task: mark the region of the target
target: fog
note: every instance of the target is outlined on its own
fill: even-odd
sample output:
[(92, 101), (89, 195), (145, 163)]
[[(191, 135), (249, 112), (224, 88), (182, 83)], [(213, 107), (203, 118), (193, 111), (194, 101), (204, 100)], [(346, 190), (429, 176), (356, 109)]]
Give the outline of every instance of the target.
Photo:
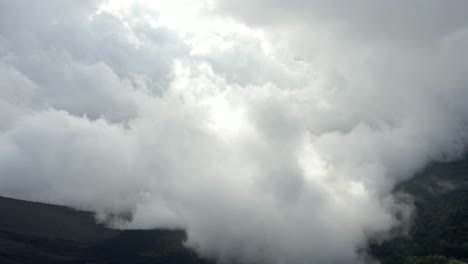
[(133, 1), (0, 1), (0, 195), (94, 211), (98, 222), (130, 214), (132, 219), (106, 222), (117, 228), (159, 228), (184, 229), (187, 233), (186, 245), (201, 255), (224, 262), (259, 263), (362, 263), (369, 261), (363, 250), (370, 237), (385, 238), (390, 230), (409, 223), (412, 203), (392, 195), (395, 185), (410, 178), (430, 162), (454, 160), (463, 156), (467, 141), (468, 109), (468, 30), (467, 3), (460, 1), (407, 1), (342, 3), (337, 1), (233, 1)]

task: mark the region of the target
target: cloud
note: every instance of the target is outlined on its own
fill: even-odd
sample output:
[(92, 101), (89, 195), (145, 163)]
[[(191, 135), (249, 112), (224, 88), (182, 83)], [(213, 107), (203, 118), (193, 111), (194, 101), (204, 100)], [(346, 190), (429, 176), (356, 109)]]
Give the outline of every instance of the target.
[(222, 261), (240, 261), (244, 263), (359, 263), (364, 261), (361, 252), (370, 236), (385, 233), (406, 219), (396, 219), (396, 212), (407, 216), (411, 207), (392, 196), (391, 191), (396, 184), (409, 178), (429, 162), (460, 158), (465, 150), (468, 112), (465, 102), (468, 95), (465, 54), (468, 22), (459, 7), (434, 1), (409, 5), (400, 1), (383, 4), (366, 1), (357, 4), (317, 1), (282, 3), (275, 1), (225, 1), (201, 1), (181, 16), (176, 2), (156, 5), (143, 2), (132, 4), (115, 1), (83, 1), (72, 3), (45, 1), (38, 3), (0, 1), (0, 195), (64, 205), (96, 212), (99, 221), (114, 215), (131, 215), (130, 221), (114, 223), (120, 228), (175, 228), (187, 230), (187, 244), (201, 254)]

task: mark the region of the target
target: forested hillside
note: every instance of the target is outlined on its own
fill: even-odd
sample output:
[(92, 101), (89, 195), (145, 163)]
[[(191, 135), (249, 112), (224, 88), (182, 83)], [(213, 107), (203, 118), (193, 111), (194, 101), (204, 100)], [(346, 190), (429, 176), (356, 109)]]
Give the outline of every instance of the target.
[(372, 253), (384, 264), (393, 264), (397, 263), (412, 264), (455, 264), (468, 263), (468, 159), (461, 161), (446, 163), (433, 164), (413, 179), (400, 185), (396, 191), (409, 193), (413, 196), (416, 209), (410, 231), (407, 236), (399, 237), (386, 242), (379, 246), (375, 245), (371, 246)]

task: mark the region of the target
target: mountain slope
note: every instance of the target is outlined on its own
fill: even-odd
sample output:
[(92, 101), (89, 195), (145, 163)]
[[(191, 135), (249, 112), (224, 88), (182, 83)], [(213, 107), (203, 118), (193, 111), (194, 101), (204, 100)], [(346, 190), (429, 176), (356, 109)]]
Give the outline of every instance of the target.
[(128, 230), (122, 231), (110, 229), (95, 223), (92, 213), (78, 211), (64, 207), (24, 201), (0, 197), (0, 210), (3, 214), (0, 218), (0, 263), (207, 263), (182, 245), (185, 235), (182, 231), (148, 230)]
[(455, 162), (433, 164), (415, 177), (397, 187), (396, 191), (412, 194), (416, 209), (411, 227), (408, 236), (397, 237), (380, 245), (371, 245), (371, 253), (385, 264), (403, 263), (408, 264), (442, 264), (449, 263), (453, 264), (468, 262), (468, 159)]

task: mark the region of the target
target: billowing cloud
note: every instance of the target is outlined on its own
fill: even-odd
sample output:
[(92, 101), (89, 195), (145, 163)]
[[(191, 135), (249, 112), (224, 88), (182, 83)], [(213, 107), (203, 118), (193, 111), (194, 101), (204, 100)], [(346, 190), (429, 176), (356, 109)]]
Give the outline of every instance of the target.
[(222, 261), (240, 261), (244, 263), (362, 263), (366, 257), (362, 253), (369, 237), (383, 234), (405, 221), (411, 207), (390, 194), (395, 184), (409, 178), (429, 162), (456, 159), (465, 151), (468, 115), (467, 62), (468, 19), (463, 13), (463, 5), (438, 1), (377, 3), (373, 0), (350, 4), (333, 1), (294, 1), (288, 4), (277, 1), (197, 1), (191, 4), (175, 1), (160, 2), (94, 1), (65, 2), (51, 0), (38, 2), (0, 1), (0, 195), (64, 205), (94, 211), (101, 222), (119, 215), (131, 215), (131, 220), (112, 223), (119, 228), (177, 228), (187, 230), (187, 245), (201, 254)]

